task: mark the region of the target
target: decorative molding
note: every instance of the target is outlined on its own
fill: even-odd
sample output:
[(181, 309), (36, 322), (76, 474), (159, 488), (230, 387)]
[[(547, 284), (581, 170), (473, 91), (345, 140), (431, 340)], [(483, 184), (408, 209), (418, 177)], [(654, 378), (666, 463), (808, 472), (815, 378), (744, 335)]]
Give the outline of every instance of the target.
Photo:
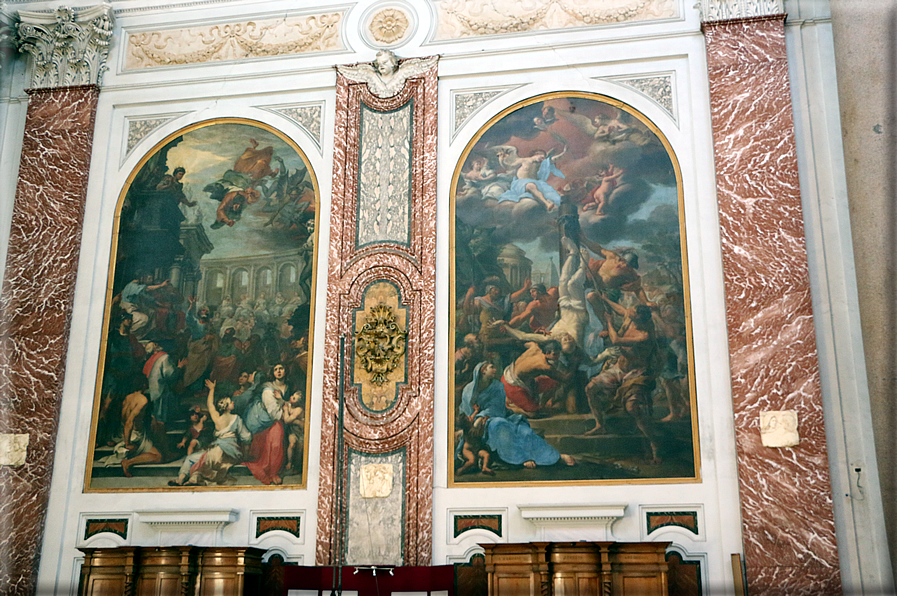
[(174, 510), (170, 511), (136, 511), (140, 522), (155, 528), (170, 528), (200, 530), (219, 529), (237, 520), (239, 516), (238, 511), (234, 510)]
[(674, 75), (670, 73), (630, 77), (606, 77), (601, 79), (630, 87), (651, 99), (667, 112), (673, 120), (677, 122), (677, 115), (674, 86)]
[(117, 518), (113, 519), (101, 518), (87, 518), (83, 538), (85, 541), (98, 534), (105, 533), (113, 534), (123, 539), (127, 540), (130, 518)]
[(564, 539), (568, 537), (566, 530), (572, 530), (584, 540), (594, 540), (601, 541), (613, 539), (612, 528), (615, 522), (624, 517), (627, 508), (627, 504), (608, 504), (602, 505), (580, 504), (568, 505), (518, 505), (522, 518), (530, 522), (539, 529), (539, 540), (549, 540)]
[(367, 83), (369, 90), (379, 98), (388, 98), (393, 96), (403, 89), (408, 79), (417, 77), (434, 67), (438, 60), (438, 56), (401, 60), (392, 52), (388, 50), (377, 51), (375, 62), (361, 64), (337, 66), (337, 71), (350, 81)]
[(312, 140), (320, 151), (323, 141), (323, 113), (324, 101), (318, 102), (261, 107), (261, 109), (284, 116), (298, 125)]
[(679, 17), (679, 2), (671, 0), (588, 0), (577, 2), (573, 0), (551, 0), (535, 3), (524, 3), (517, 0), (432, 0), (438, 23), (434, 40), (447, 40), (478, 36), (518, 34), (538, 30), (549, 30), (613, 25), (635, 21), (666, 19)]
[(30, 88), (39, 89), (85, 85), (100, 85), (103, 74), (108, 68), (106, 63), (113, 34), (114, 20), (111, 8), (107, 3), (83, 9), (59, 8), (52, 12), (19, 11), (20, 22), (18, 26), (19, 51), (32, 55)]
[(380, 10), (372, 15), (371, 19), (366, 28), (375, 41), (386, 46), (392, 45), (402, 40), (410, 29), (411, 21), (406, 13), (397, 7), (391, 7)]
[(185, 28), (127, 32), (125, 70), (251, 59), (339, 50), (344, 48), (339, 30), (345, 12), (310, 13), (211, 24)]
[(453, 137), (467, 122), (487, 104), (498, 97), (510, 91), (519, 87), (519, 84), (515, 86), (457, 90), (452, 93)]
[(143, 139), (162, 126), (171, 121), (183, 115), (183, 113), (176, 114), (142, 117), (126, 118), (127, 126), (127, 137), (125, 157), (129, 156), (133, 150)]
[(785, 12), (784, 5), (784, 0), (698, 0), (696, 7), (700, 10), (702, 22), (760, 17), (783, 14)]

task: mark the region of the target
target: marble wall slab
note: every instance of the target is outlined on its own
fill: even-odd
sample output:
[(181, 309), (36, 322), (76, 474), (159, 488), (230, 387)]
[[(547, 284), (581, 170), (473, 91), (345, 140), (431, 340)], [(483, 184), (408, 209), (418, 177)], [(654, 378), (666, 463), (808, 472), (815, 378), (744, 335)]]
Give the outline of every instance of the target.
[[(365, 82), (355, 82), (338, 73), (337, 86), (327, 308), (316, 556), (317, 565), (333, 564), (337, 559), (335, 527), (344, 527), (346, 506), (335, 499), (337, 480), (337, 421), (340, 367), (344, 363), (345, 416), (342, 461), (348, 462), (350, 453), (373, 455), (402, 451), (403, 457), (395, 463), (393, 477), (405, 479), (397, 494), (403, 496), (402, 510), (392, 509), (401, 519), (403, 565), (430, 565), (432, 548), (433, 416), (435, 360), (435, 254), (437, 81), (435, 64), (418, 76), (410, 77), (398, 93), (384, 99), (373, 94)], [(405, 364), (407, 382), (397, 384), (396, 398), (382, 409), (365, 406), (350, 365), (356, 314), (363, 306), (368, 287), (385, 281), (396, 288), (400, 301), (395, 307), (404, 311), (403, 330), (407, 332)], [(358, 242), (360, 226), (370, 226), (376, 214), (359, 212), (377, 206), (375, 201), (362, 201), (360, 189), (378, 185), (384, 180), (407, 180), (405, 232), (398, 235), (377, 233), (368, 243)], [(411, 126), (391, 127), (389, 135), (377, 130), (370, 139), (363, 139), (362, 110), (397, 114), (406, 105), (410, 111)], [(410, 144), (410, 160), (391, 160), (389, 149), (404, 144), (405, 134)], [(346, 360), (340, 359), (340, 335), (347, 338)], [(373, 165), (390, 166), (398, 171), (370, 170)]]
[(99, 88), (92, 85), (31, 91), (30, 95), (9, 242), (5, 276), (0, 294), (0, 413), (0, 433), (29, 434), (27, 458), (22, 466), (0, 466), (0, 580), (0, 594), (30, 593), (34, 588), (53, 465), (55, 443), (80, 242), (95, 117)]
[[(834, 522), (798, 174), (784, 32), (784, 15), (705, 23), (724, 274), (744, 546), (750, 594), (841, 594), (841, 584)], [(772, 410), (796, 410), (802, 435), (798, 446), (786, 448), (763, 447), (760, 434), (760, 412)]]

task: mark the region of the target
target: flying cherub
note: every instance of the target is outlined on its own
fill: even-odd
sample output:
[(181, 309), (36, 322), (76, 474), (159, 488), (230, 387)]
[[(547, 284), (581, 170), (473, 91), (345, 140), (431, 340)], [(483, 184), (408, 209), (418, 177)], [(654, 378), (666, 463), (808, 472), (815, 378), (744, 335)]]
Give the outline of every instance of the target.
[(567, 146), (556, 155), (537, 148), (529, 157), (519, 157), (517, 148), (511, 145), (499, 145), (492, 148), (499, 162), (506, 170), (515, 171), (515, 176), (509, 189), (496, 199), (500, 202), (506, 201), (519, 202), (525, 198), (532, 198), (542, 203), (548, 211), (553, 211), (561, 202), (561, 198), (558, 192), (547, 182), (549, 176), (554, 175), (561, 178), (565, 178), (564, 174), (554, 165), (554, 161), (566, 153)]
[(378, 97), (385, 98), (393, 96), (403, 88), (406, 80), (427, 71), (437, 62), (437, 56), (419, 59), (406, 59), (400, 63), (398, 58), (393, 52), (386, 50), (379, 50), (373, 63), (362, 63), (352, 66), (338, 66), (338, 72), (350, 80), (367, 83), (371, 92)]

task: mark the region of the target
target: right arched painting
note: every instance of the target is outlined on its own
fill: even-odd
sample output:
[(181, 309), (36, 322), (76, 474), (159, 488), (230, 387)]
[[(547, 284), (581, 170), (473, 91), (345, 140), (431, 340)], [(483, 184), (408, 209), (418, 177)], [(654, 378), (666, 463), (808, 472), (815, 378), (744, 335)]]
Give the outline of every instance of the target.
[(699, 455), (681, 174), (670, 144), (647, 118), (626, 104), (600, 95), (578, 92), (557, 92), (527, 99), (497, 114), (471, 139), (456, 169), (452, 190), (452, 350), (450, 450), (454, 455), (448, 478), (454, 486), (687, 482), (699, 480)]

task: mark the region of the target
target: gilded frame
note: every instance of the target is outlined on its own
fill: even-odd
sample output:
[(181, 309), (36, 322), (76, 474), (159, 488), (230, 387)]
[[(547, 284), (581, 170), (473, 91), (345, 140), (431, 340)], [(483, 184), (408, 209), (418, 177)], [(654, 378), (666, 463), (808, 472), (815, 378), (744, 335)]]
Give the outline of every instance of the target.
[[(83, 491), (87, 493), (121, 493), (207, 491), (306, 489), (308, 481), (309, 426), (310, 421), (315, 312), (319, 250), (320, 220), (320, 189), (312, 163), (297, 142), (276, 128), (266, 123), (248, 118), (232, 117), (221, 117), (201, 121), (184, 127), (168, 135), (146, 152), (128, 176), (117, 199), (112, 234), (105, 298), (104, 316), (91, 420), (91, 428)], [(287, 159), (297, 160), (304, 165), (306, 185), (313, 195), (313, 202), (303, 207), (306, 211), (312, 206), (315, 212), (309, 221), (313, 226), (307, 241), (313, 242), (309, 264), (310, 278), (307, 301), (301, 305), (308, 307), (308, 330), (305, 339), (305, 381), (299, 385), (305, 392), (303, 417), (304, 423), (301, 463), (302, 469), (299, 482), (263, 485), (170, 486), (164, 485), (149, 487), (96, 487), (93, 472), (97, 451), (98, 425), (107, 357), (117, 259), (121, 244), (121, 223), (123, 205), (132, 186), (150, 160), (176, 139), (197, 131), (220, 125), (241, 125), (259, 131), (259, 136), (284, 144), (280, 147), (295, 153)], [(278, 287), (274, 265), (272, 265), (273, 285)], [(289, 172), (281, 158), (281, 168)], [(200, 277), (196, 283), (204, 282)]]

